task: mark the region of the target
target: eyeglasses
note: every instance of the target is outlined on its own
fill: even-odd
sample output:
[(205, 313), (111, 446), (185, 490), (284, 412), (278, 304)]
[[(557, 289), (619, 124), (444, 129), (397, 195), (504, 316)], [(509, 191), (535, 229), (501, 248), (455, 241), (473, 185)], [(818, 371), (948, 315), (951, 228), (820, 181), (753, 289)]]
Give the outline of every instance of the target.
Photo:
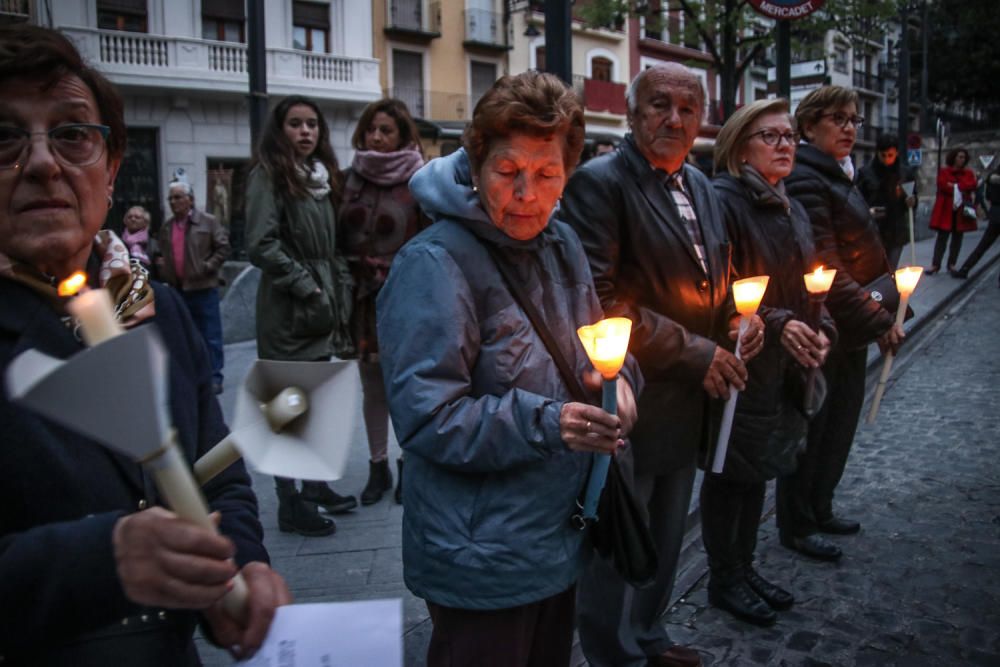
[(30, 132), (21, 128), (9, 126), (0, 126), (0, 169), (21, 168), (30, 146), (33, 136), (43, 134), (47, 136), (48, 147), (59, 162), (66, 166), (84, 167), (96, 163), (106, 151), (106, 140), (110, 132), (109, 126), (94, 124), (66, 124), (44, 131)]
[(785, 132), (781, 133), (775, 130), (769, 129), (765, 129), (750, 134), (748, 138), (759, 136), (764, 143), (769, 146), (776, 146), (780, 145), (780, 141), (783, 140), (793, 147), (798, 143), (800, 135), (796, 132)]
[(837, 112), (833, 113), (825, 113), (821, 114), (820, 118), (828, 117), (832, 119), (835, 125), (836, 125), (842, 129), (846, 129), (848, 123), (851, 123), (855, 128), (859, 128), (863, 125), (865, 121), (864, 117), (857, 115), (848, 115), (842, 112)]

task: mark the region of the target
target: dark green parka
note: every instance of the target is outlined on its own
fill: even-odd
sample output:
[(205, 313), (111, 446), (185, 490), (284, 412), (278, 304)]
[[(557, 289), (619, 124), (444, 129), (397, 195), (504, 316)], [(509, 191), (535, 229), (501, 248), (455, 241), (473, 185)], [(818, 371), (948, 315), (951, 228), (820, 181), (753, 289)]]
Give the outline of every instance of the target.
[(262, 167), (258, 166), (251, 171), (247, 185), (246, 218), (246, 243), (250, 261), (263, 271), (257, 295), (256, 312), (258, 356), (263, 359), (307, 361), (326, 359), (335, 354), (342, 356), (352, 351), (347, 326), (350, 314), (351, 278), (345, 262), (336, 252), (336, 212), (329, 198), (316, 199), (311, 196), (295, 198), (277, 193), (272, 181)]

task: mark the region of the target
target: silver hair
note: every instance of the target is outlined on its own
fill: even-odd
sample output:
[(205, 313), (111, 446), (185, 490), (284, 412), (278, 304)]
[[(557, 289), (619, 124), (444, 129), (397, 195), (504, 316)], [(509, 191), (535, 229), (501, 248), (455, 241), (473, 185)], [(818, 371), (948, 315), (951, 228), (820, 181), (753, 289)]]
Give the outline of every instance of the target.
[(168, 192), (174, 188), (178, 187), (182, 188), (186, 195), (190, 197), (194, 201), (194, 191), (193, 187), (190, 183), (182, 181), (172, 181), (168, 186)]
[(642, 80), (652, 71), (665, 69), (674, 70), (681, 68), (692, 77), (693, 81), (696, 83), (700, 99), (701, 110), (704, 111), (706, 103), (707, 95), (701, 80), (690, 71), (690, 69), (679, 63), (671, 63), (673, 62), (654, 65), (641, 71), (633, 78), (628, 87), (626, 93), (626, 97), (627, 109), (629, 116), (634, 116), (637, 110), (637, 95), (639, 86)]

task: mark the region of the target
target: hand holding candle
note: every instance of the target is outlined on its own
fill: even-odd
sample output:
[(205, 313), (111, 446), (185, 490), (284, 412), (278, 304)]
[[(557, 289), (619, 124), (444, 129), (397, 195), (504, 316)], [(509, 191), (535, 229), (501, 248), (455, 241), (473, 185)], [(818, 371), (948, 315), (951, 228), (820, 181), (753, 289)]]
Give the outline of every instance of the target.
[[(602, 387), (602, 408), (610, 414), (617, 414), (617, 377), (626, 357), (632, 322), (627, 318), (608, 318), (593, 325), (581, 327), (576, 331), (591, 362), (604, 379)], [(610, 463), (610, 455), (596, 453), (587, 486), (582, 517), (587, 520), (595, 518), (598, 503)]]
[[(820, 329), (822, 306), (826, 299), (836, 274), (836, 269), (825, 269), (820, 265), (815, 271), (804, 275), (804, 282), (809, 295), (809, 318), (808, 325), (817, 333)], [(806, 384), (806, 394), (804, 404), (808, 406), (812, 405), (815, 381), (816, 369), (811, 367)]]
[[(159, 450), (141, 453), (137, 458), (153, 478), (162, 497), (177, 515), (213, 532), (218, 533), (217, 527), (210, 517), (207, 504), (194, 480), (190, 469), (176, 443), (174, 430), (170, 429), (168, 437)], [(60, 295), (66, 296), (79, 292), (66, 306), (79, 323), (82, 336), (88, 347), (95, 347), (123, 333), (122, 329), (114, 315), (109, 295), (106, 289), (84, 290), (86, 277), (82, 272), (77, 272), (61, 283), (58, 290)], [(236, 619), (245, 617), (247, 588), (241, 575), (237, 574), (232, 580), (232, 589), (222, 601), (228, 612)], [(155, 393), (154, 387), (148, 387), (149, 391)], [(162, 377), (156, 380), (166, 382)], [(157, 428), (154, 423), (149, 428)]]
[[(895, 326), (901, 328), (904, 322), (909, 299), (915, 289), (923, 271), (923, 266), (909, 266), (897, 270), (894, 275), (900, 296), (900, 303), (896, 315)], [(894, 359), (894, 352), (890, 351), (886, 353), (881, 374), (866, 422), (870, 424), (874, 422), (886, 389), (887, 382), (890, 375)]]
[[(735, 281), (732, 286), (734, 299), (737, 309), (741, 316), (737, 342), (736, 355), (737, 359), (741, 358), (739, 341), (743, 338), (751, 317), (755, 314), (763, 297), (769, 280), (769, 276), (759, 276)], [(724, 467), (736, 404), (739, 392), (732, 388), (725, 405), (722, 422), (715, 452), (712, 468), (712, 473), (721, 473)]]
[(58, 294), (65, 297), (74, 296), (66, 305), (68, 311), (79, 323), (84, 342), (91, 347), (122, 333), (122, 328), (115, 317), (109, 294), (106, 289), (86, 289), (86, 274), (78, 270), (58, 285)]

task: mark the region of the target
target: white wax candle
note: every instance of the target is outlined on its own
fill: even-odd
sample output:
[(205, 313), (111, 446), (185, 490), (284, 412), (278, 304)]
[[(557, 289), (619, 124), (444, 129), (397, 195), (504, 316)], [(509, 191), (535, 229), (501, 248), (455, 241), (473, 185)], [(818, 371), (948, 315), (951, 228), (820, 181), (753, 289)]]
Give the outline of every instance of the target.
[(79, 321), (81, 330), (84, 340), (88, 346), (92, 347), (123, 332), (115, 317), (111, 304), (110, 295), (106, 289), (94, 289), (83, 292), (69, 301), (67, 305), (68, 311)]

